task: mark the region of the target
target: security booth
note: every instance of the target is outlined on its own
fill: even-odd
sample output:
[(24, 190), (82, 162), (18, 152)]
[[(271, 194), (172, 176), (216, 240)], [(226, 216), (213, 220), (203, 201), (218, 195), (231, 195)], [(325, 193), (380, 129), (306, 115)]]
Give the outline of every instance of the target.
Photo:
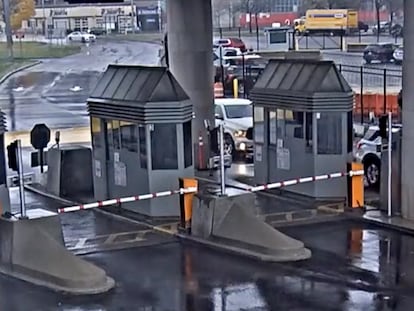
[(0, 109), (0, 146), (1, 150), (0, 155), (0, 214), (4, 214), (6, 212), (10, 212), (10, 202), (9, 191), (7, 185), (7, 180), (6, 161), (4, 137), (6, 132), (6, 121), (4, 113)]
[[(96, 200), (112, 199), (169, 190), (179, 189), (179, 177), (194, 177), (192, 137), (192, 123), (193, 109), (189, 98), (168, 69), (164, 67), (110, 65), (99, 80), (95, 89), (88, 100), (92, 136), (94, 183), (95, 196)], [(139, 201), (123, 204), (122, 208), (149, 216), (179, 216), (179, 196), (170, 196), (148, 200)]]
[(264, 29), (266, 39), (267, 47), (267, 48), (272, 50), (273, 51), (288, 51), (290, 46), (290, 37), (289, 33), (292, 31), (292, 27), (282, 26), (280, 27), (269, 27)]
[[(255, 182), (259, 184), (264, 184), (331, 173), (346, 172), (348, 156), (352, 151), (352, 120), (353, 94), (352, 90), (332, 61), (302, 60), (270, 60), (251, 93), (251, 98), (254, 106)], [(319, 200), (332, 199), (342, 199), (347, 197), (347, 178), (338, 178), (333, 180), (311, 182), (290, 186), (284, 189)]]

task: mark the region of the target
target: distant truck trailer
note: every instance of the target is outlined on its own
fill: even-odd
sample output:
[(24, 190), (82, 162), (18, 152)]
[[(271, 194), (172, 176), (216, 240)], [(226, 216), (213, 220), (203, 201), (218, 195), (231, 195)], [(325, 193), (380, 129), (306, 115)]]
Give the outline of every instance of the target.
[(299, 21), (295, 21), (295, 30), (300, 33), (329, 33), (336, 34), (340, 35), (357, 31), (359, 26), (358, 21), (358, 11), (354, 10), (342, 9), (326, 9), (324, 10), (309, 10), (306, 12), (306, 16)]

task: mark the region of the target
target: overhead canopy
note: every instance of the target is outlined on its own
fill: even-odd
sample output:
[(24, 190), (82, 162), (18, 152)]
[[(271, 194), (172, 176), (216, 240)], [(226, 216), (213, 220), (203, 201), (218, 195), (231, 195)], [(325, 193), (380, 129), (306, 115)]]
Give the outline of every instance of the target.
[(281, 108), (303, 110), (334, 111), (332, 110), (350, 111), (353, 107), (353, 91), (335, 65), (333, 61), (324, 61), (301, 59), (279, 59), (270, 61), (256, 83), (250, 95), (255, 104), (270, 106), (277, 106)]
[(0, 112), (0, 133), (3, 133), (7, 131), (6, 124), (6, 119), (4, 114), (1, 110)]
[(192, 118), (192, 106), (187, 95), (169, 70), (165, 67), (140, 66), (122, 65), (109, 65), (107, 69), (98, 82), (96, 87), (92, 93), (88, 100), (88, 108), (91, 115), (107, 118), (117, 118), (121, 120), (138, 122), (165, 121), (177, 121)]

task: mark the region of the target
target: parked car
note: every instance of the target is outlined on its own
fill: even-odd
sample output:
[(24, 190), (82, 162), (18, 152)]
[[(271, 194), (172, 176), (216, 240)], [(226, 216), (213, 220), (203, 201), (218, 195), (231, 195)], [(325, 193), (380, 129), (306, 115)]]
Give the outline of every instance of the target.
[(361, 31), (368, 32), (369, 28), (369, 26), (365, 23), (361, 21), (359, 21), (358, 24), (358, 29)]
[(106, 29), (102, 28), (91, 28), (88, 32), (91, 34), (96, 35), (94, 36), (106, 35), (107, 33)]
[(88, 42), (92, 42), (96, 41), (96, 36), (87, 32), (84, 32), (77, 31), (70, 33), (67, 37), (69, 41)]
[[(357, 161), (361, 162), (364, 166), (364, 172), (366, 181), (369, 186), (378, 188), (380, 180), (381, 172), (381, 154), (380, 149), (382, 140), (379, 134), (379, 126), (370, 126), (365, 134), (362, 139), (358, 141), (354, 150), (354, 156)], [(401, 129), (401, 125), (393, 125), (392, 133), (398, 133)]]
[(403, 49), (402, 45), (401, 47), (396, 48), (393, 54), (394, 62), (397, 64), (402, 64), (404, 52)]
[(382, 63), (386, 63), (391, 61), (392, 59), (393, 61), (393, 55), (395, 48), (396, 48), (394, 44), (390, 43), (374, 43), (376, 44), (372, 44), (368, 45), (364, 51), (363, 57), (366, 63), (369, 64), (374, 61), (378, 61)]
[(381, 33), (389, 33), (390, 31), (391, 23), (386, 21), (382, 21), (384, 22), (380, 22), (380, 27), (378, 32), (378, 25), (376, 24), (373, 26), (372, 31), (374, 34)]
[(225, 149), (226, 154), (236, 157), (237, 155), (241, 155), (245, 158), (250, 159), (253, 157), (253, 139), (252, 135), (253, 129), (253, 111), (252, 102), (246, 99), (224, 98), (217, 98), (215, 101), (215, 112), (216, 126), (219, 126), (222, 122), (224, 127)]
[(214, 48), (218, 48), (220, 46), (224, 47), (228, 47), (239, 48), (242, 52), (246, 52), (247, 51), (245, 43), (239, 38), (220, 38), (222, 39), (217, 39), (213, 41), (213, 46)]

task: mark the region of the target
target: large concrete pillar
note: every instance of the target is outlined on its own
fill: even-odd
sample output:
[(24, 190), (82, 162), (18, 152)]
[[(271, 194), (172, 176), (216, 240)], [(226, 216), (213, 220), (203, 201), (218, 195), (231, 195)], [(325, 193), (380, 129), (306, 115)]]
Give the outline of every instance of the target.
[[(213, 62), (212, 41), (213, 41), (212, 8), (210, 0), (167, 0), (167, 25), (169, 62), (170, 68), (175, 77), (190, 97), (193, 103), (195, 118), (193, 121), (193, 144), (198, 144), (198, 137), (201, 132), (204, 142), (207, 142), (207, 134), (204, 124), (204, 120), (208, 119), (213, 126), (214, 124)], [(207, 156), (206, 152), (203, 156)]]
[(414, 79), (414, 19), (410, 17), (414, 14), (414, 0), (404, 0), (404, 14), (406, 18), (404, 20), (404, 51), (403, 74), (403, 97), (402, 120), (403, 124), (402, 141), (402, 168), (401, 183), (402, 217), (409, 219), (414, 219), (414, 177), (413, 173), (414, 149), (414, 90), (412, 86)]

